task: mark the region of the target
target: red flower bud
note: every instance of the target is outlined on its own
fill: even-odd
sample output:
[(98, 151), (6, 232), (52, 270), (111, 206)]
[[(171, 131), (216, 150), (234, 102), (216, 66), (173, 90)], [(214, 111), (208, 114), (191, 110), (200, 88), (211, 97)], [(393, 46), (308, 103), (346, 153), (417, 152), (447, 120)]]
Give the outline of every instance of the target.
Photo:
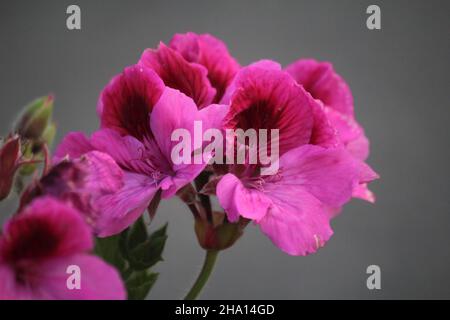
[(21, 155), (20, 150), (20, 139), (17, 135), (11, 138), (8, 138), (0, 150), (0, 200), (5, 199), (9, 194), (11, 190), (13, 183), (15, 173), (19, 165), (19, 160)]
[(200, 246), (206, 250), (223, 250), (232, 246), (240, 237), (243, 233), (244, 229), (250, 220), (241, 218), (237, 223), (230, 223), (225, 218), (225, 214), (220, 212), (213, 212), (213, 223), (210, 222), (205, 219), (196, 219), (195, 224), (195, 230)]

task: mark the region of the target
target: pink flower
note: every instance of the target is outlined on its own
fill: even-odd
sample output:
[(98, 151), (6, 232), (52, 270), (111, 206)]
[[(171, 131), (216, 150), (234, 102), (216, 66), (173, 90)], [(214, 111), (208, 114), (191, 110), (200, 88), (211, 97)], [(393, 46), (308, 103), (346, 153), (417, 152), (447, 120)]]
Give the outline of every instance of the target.
[(171, 39), (169, 47), (161, 42), (157, 50), (151, 49), (145, 50), (140, 59), (139, 64), (153, 69), (160, 77), (166, 86), (176, 89), (192, 98), (198, 107), (202, 108), (212, 103), (216, 103), (220, 101), (226, 89), (239, 69), (239, 65), (234, 58), (230, 55), (226, 46), (222, 41), (208, 34), (199, 35), (191, 32), (184, 34), (177, 34)]
[(121, 232), (138, 218), (149, 205), (153, 198), (159, 193), (162, 198), (172, 197), (180, 188), (189, 183), (205, 168), (206, 163), (196, 164), (174, 164), (171, 157), (172, 149), (177, 142), (171, 142), (172, 132), (176, 129), (185, 129), (193, 136), (194, 120), (202, 121), (203, 130), (218, 126), (228, 109), (223, 105), (211, 105), (199, 111), (193, 100), (176, 90), (164, 86), (157, 74), (152, 70), (140, 65), (125, 68), (123, 73), (115, 77), (104, 90), (100, 98), (98, 110), (101, 119), (102, 129), (94, 133), (90, 139), (79, 133), (70, 133), (56, 150), (56, 156), (76, 158), (92, 150), (98, 150), (109, 154), (123, 170), (123, 187), (115, 193), (101, 198), (102, 215), (99, 236), (107, 236)]
[(51, 196), (65, 202), (79, 210), (83, 215), (87, 223), (91, 225), (95, 234), (102, 233), (101, 227), (106, 224), (102, 222), (105, 218), (103, 208), (106, 204), (103, 197), (113, 195), (123, 187), (123, 171), (109, 155), (96, 151), (90, 151), (75, 159), (62, 159), (57, 163), (40, 179), (32, 183), (23, 193), (21, 197), (21, 208), (26, 206), (38, 197), (47, 196)]
[(230, 221), (235, 222), (241, 217), (255, 221), (272, 241), (285, 252), (294, 255), (304, 255), (314, 252), (328, 240), (332, 233), (329, 223), (331, 219), (330, 208), (340, 207), (350, 199), (355, 186), (361, 182), (372, 181), (377, 176), (369, 167), (338, 145), (335, 136), (335, 132), (331, 126), (320, 103), (315, 100), (285, 72), (281, 71), (276, 63), (268, 61), (261, 61), (240, 71), (231, 85), (230, 111), (225, 118), (224, 128), (279, 129), (279, 140), (280, 154), (278, 174), (268, 176), (262, 176), (258, 165), (235, 166), (230, 168), (217, 185), (217, 196)]
[[(22, 212), (14, 217), (5, 225), (4, 230), (0, 238), (0, 299), (125, 299), (126, 295), (124, 287), (120, 277), (116, 270), (98, 258), (88, 253), (93, 247), (93, 240), (89, 228), (83, 220), (81, 214), (73, 208), (51, 198), (45, 197), (35, 201)], [(80, 288), (70, 290), (67, 285), (69, 276), (67, 272), (69, 266), (78, 266), (80, 271)]]
[[(366, 160), (369, 154), (369, 141), (365, 135), (364, 130), (357, 122), (354, 115), (353, 98), (350, 89), (345, 81), (334, 70), (332, 65), (327, 62), (321, 62), (311, 59), (302, 59), (293, 63), (286, 68), (286, 71), (316, 99), (322, 103), (327, 117), (336, 130), (340, 143), (352, 154), (357, 158), (361, 160)], [(371, 202), (376, 201), (373, 193), (367, 188), (367, 184), (363, 183), (356, 186), (353, 195)]]
[(161, 42), (157, 50), (149, 49), (145, 50), (139, 62), (140, 65), (153, 69), (163, 81), (166, 86), (180, 91), (194, 100), (195, 104), (200, 108), (206, 107), (211, 104), (216, 94), (216, 89), (213, 88), (207, 77), (208, 72), (206, 68), (199, 64), (187, 62), (180, 53), (168, 47)]
[(220, 101), (227, 88), (240, 68), (238, 63), (230, 54), (225, 44), (220, 40), (209, 34), (198, 34), (191, 32), (184, 34), (176, 34), (172, 39), (169, 46), (178, 52), (189, 62), (199, 64), (205, 67), (208, 71), (207, 76), (213, 88), (217, 89), (213, 102)]
[(256, 175), (239, 177), (230, 173), (225, 175), (217, 185), (217, 195), (220, 203), (227, 213), (228, 219), (232, 222), (238, 221), (240, 216), (254, 221), (269, 238), (281, 249), (290, 255), (306, 255), (314, 252), (325, 244), (332, 234), (330, 223), (331, 217), (328, 207), (340, 207), (350, 199), (355, 185), (362, 179), (368, 181), (374, 179), (374, 174), (361, 177), (366, 170), (362, 167), (362, 163), (353, 158), (343, 149), (327, 149), (322, 147), (310, 145), (305, 145), (291, 150), (282, 155), (279, 161), (279, 171), (277, 175), (262, 176)]
[(281, 67), (278, 63), (268, 60), (261, 60), (244, 68), (238, 73), (222, 99), (224, 103), (230, 103), (230, 109), (224, 120), (224, 129), (279, 129), (279, 143), (280, 155), (291, 149), (306, 144), (318, 144), (322, 146), (337, 146), (335, 131), (329, 122), (320, 104), (316, 101), (286, 73), (281, 71)]

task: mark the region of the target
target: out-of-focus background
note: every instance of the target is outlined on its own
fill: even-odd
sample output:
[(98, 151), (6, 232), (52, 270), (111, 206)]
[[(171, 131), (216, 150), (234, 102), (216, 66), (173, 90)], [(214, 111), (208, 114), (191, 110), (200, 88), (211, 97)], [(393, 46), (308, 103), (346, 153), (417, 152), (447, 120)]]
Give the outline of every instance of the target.
[[(99, 93), (109, 80), (126, 66), (135, 63), (144, 49), (168, 41), (174, 33), (190, 31), (212, 34), (226, 41), (232, 54), (244, 65), (261, 58), (275, 59), (285, 65), (301, 57), (311, 57), (332, 62), (337, 70), (348, 82), (354, 94), (356, 114), (371, 141), (371, 154), (369, 162), (382, 178), (371, 186), (377, 196), (377, 203), (373, 205), (357, 200), (352, 201), (332, 223), (335, 234), (325, 247), (316, 254), (308, 257), (292, 257), (280, 252), (255, 226), (250, 226), (237, 244), (220, 255), (217, 267), (202, 297), (210, 299), (371, 299), (450, 298), (450, 164), (449, 123), (450, 25), (448, 1), (269, 1), (252, 0), (237, 1), (64, 1), (19, 1), (0, 3), (0, 135), (6, 134), (21, 107), (37, 96), (54, 92), (56, 99), (55, 118), (58, 124), (57, 142), (68, 132), (78, 129), (90, 133), (98, 127), (95, 107)], [(149, 299), (181, 298), (193, 281), (203, 260), (203, 253), (196, 242), (191, 215), (178, 199), (163, 202), (153, 228), (169, 220), (169, 238), (164, 255), (166, 260), (158, 265), (161, 275)], [(81, 6), (82, 31), (69, 31), (66, 27), (66, 9), (71, 3)], [(381, 266), (381, 290), (369, 291), (366, 286), (366, 267), (373, 264)], [(366, 9), (372, 3), (381, 7), (381, 30), (369, 31), (366, 26)], [(0, 221), (14, 210), (16, 198), (0, 204)]]

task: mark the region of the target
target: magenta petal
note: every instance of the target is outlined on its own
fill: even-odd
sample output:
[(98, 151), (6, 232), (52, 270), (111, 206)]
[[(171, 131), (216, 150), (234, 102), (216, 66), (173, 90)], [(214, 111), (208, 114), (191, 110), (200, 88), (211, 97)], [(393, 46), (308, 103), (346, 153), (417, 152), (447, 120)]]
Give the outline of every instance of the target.
[(59, 162), (63, 158), (67, 156), (73, 159), (78, 158), (84, 154), (90, 151), (94, 150), (94, 148), (91, 144), (89, 140), (84, 133), (80, 132), (71, 132), (65, 136), (62, 142), (58, 146), (54, 154), (54, 162)]
[[(172, 196), (182, 187), (191, 182), (205, 169), (207, 162), (205, 159), (210, 159), (213, 155), (204, 153), (202, 158), (203, 160), (201, 164), (196, 164), (193, 162), (190, 164), (172, 164), (172, 168), (175, 176), (168, 178), (170, 181), (170, 187), (163, 191), (162, 196), (164, 198), (168, 198)], [(228, 111), (228, 106), (224, 105), (212, 104), (196, 113), (195, 118), (197, 121), (201, 121), (202, 125), (202, 135), (207, 130), (211, 128), (221, 128), (223, 120)], [(187, 122), (184, 126), (188, 127)]]
[(229, 220), (232, 222), (237, 222), (240, 216), (257, 221), (261, 220), (265, 215), (272, 201), (261, 192), (257, 190), (245, 187), (241, 181), (237, 177), (232, 174), (225, 174), (219, 182), (217, 186), (217, 195), (220, 204), (225, 211)]
[[(188, 131), (192, 139), (194, 139), (194, 121), (197, 121), (202, 126), (201, 137), (204, 131), (210, 128), (220, 128), (223, 118), (228, 110), (228, 106), (216, 105), (211, 105), (198, 111), (192, 99), (177, 90), (166, 88), (158, 103), (157, 103), (151, 116), (150, 125), (159, 148), (163, 154), (163, 158), (171, 161), (173, 147), (180, 142), (171, 142), (171, 134), (178, 129), (183, 129)], [(171, 164), (171, 173), (160, 183), (163, 190), (162, 198), (167, 198), (173, 196), (177, 190), (193, 180), (206, 166), (207, 162), (202, 158), (201, 163), (196, 163), (192, 157), (190, 163)], [(191, 151), (194, 151), (194, 144), (191, 140)]]
[(350, 89), (346, 83), (334, 70), (332, 65), (327, 62), (321, 62), (311, 59), (301, 59), (288, 66), (285, 70), (294, 78), (296, 82), (302, 85), (314, 98), (322, 101), (327, 106), (335, 110), (348, 115), (353, 116), (353, 98)]
[(272, 241), (276, 245), (285, 252), (291, 255), (307, 255), (315, 252), (326, 243), (333, 233), (329, 224), (329, 217), (323, 205), (313, 196), (306, 192), (287, 186), (284, 190), (272, 198), (273, 204), (269, 211), (259, 223), (261, 229)]
[(369, 148), (370, 144), (368, 139), (365, 135), (364, 130), (361, 130), (361, 132), (359, 136), (353, 140), (349, 141), (346, 145), (346, 149), (355, 157), (362, 160), (366, 160), (368, 158), (369, 154)]
[(144, 143), (131, 136), (122, 136), (114, 130), (108, 129), (103, 129), (93, 133), (91, 140), (93, 146), (97, 149), (108, 154), (123, 168), (133, 172), (147, 174), (151, 172), (149, 165), (146, 161), (152, 158), (157, 165), (163, 162), (161, 154), (158, 148), (151, 144), (149, 140), (145, 140), (150, 143), (144, 144)]
[(198, 118), (202, 121), (202, 125), (203, 131), (213, 128), (220, 130), (223, 126), (224, 120), (229, 111), (229, 106), (221, 104), (212, 104), (207, 107), (200, 110), (198, 114)]
[(368, 140), (365, 136), (363, 128), (357, 123), (355, 119), (350, 116), (345, 115), (334, 110), (328, 107), (325, 107), (325, 112), (329, 120), (333, 126), (336, 130), (339, 139), (349, 152), (359, 159), (364, 160), (368, 157), (369, 151), (369, 144)]
[(17, 285), (16, 281), (16, 277), (13, 268), (7, 265), (0, 263), (0, 300), (29, 300), (33, 298), (31, 292), (25, 288)]
[(376, 198), (373, 192), (368, 188), (367, 183), (363, 183), (358, 185), (354, 188), (352, 196), (356, 198), (358, 198), (367, 201), (371, 203), (375, 203)]
[(341, 143), (338, 137), (338, 133), (334, 126), (331, 123), (326, 113), (326, 110), (322, 103), (318, 100), (315, 100), (315, 103), (312, 103), (313, 116), (314, 120), (314, 124), (312, 130), (311, 139), (309, 144), (321, 146), (326, 148), (339, 146)]
[(42, 197), (35, 200), (18, 215), (13, 217), (4, 227), (4, 235), (0, 240), (0, 261), (34, 260), (60, 256), (90, 250), (93, 245), (90, 229), (83, 219), (82, 214), (75, 209), (51, 197)]
[(241, 72), (237, 73), (232, 82), (228, 86), (223, 96), (220, 101), (221, 104), (230, 104), (231, 98), (240, 82), (241, 82), (242, 77), (245, 79), (247, 73), (251, 72), (252, 69), (255, 68), (265, 69), (279, 71), (282, 69), (281, 65), (277, 62), (272, 60), (264, 59), (255, 62), (245, 67)]
[(207, 77), (207, 69), (198, 64), (188, 62), (183, 58), (181, 54), (161, 43), (160, 44), (158, 50), (146, 49), (138, 63), (152, 69), (160, 76), (166, 86), (179, 90), (188, 96), (192, 98), (198, 107), (202, 108), (208, 105), (213, 101), (216, 91), (211, 85)]
[(188, 130), (193, 140), (194, 121), (197, 117), (198, 110), (193, 100), (179, 91), (171, 88), (166, 88), (163, 93), (160, 99), (156, 105), (150, 119), (150, 126), (155, 135), (155, 139), (164, 156), (170, 160), (172, 148), (179, 142), (171, 142), (171, 136), (175, 129), (184, 129)]
[(123, 172), (113, 159), (112, 157), (105, 153), (97, 151), (92, 151), (87, 153), (78, 160), (90, 172), (85, 176), (84, 186), (92, 195), (96, 195), (114, 192), (122, 187)]
[(235, 75), (239, 69), (239, 65), (234, 58), (230, 55), (226, 46), (222, 41), (208, 34), (197, 35), (191, 32), (184, 34), (176, 34), (170, 42), (170, 47), (178, 52), (189, 62), (197, 63), (205, 67), (208, 71), (208, 78), (212, 85), (216, 90), (216, 94), (213, 102), (220, 101), (226, 89), (230, 84)]
[[(337, 149), (326, 149), (316, 146), (311, 145), (307, 145), (294, 149), (283, 155), (280, 159), (280, 166), (284, 184), (299, 185), (327, 206), (339, 207), (348, 201), (351, 197), (353, 188), (360, 182), (362, 172), (360, 171), (365, 167), (362, 162), (352, 157), (348, 152), (341, 148)], [(275, 186), (273, 192), (277, 192)]]
[(96, 205), (97, 199), (105, 195), (114, 193), (122, 187), (123, 181), (123, 171), (112, 158), (108, 154), (97, 151), (91, 151), (82, 155), (78, 158), (67, 160), (63, 160), (56, 164), (40, 179), (26, 189), (21, 198), (21, 208), (28, 204), (35, 198), (43, 196), (51, 196), (67, 203), (79, 210), (88, 224), (95, 226), (99, 211)]
[(96, 224), (96, 232), (99, 237), (106, 237), (119, 233), (135, 222), (146, 209), (157, 191), (159, 187), (156, 181), (150, 177), (144, 175), (126, 172), (124, 174), (124, 184), (122, 188), (113, 194), (106, 195), (97, 200), (97, 204), (101, 213)]
[(106, 86), (101, 95), (98, 104), (97, 110), (101, 119), (101, 124), (102, 128), (107, 128), (114, 129), (122, 135), (131, 135), (141, 140), (143, 136), (151, 135), (148, 126), (148, 120), (149, 114), (158, 100), (164, 88), (164, 84), (154, 71), (139, 65), (136, 65), (126, 68), (122, 73), (112, 79), (110, 83)]
[(250, 128), (257, 129), (279, 129), (280, 142), (279, 147), (281, 154), (293, 148), (306, 144), (310, 141), (314, 121), (312, 111), (313, 98), (294, 82), (291, 77), (284, 72), (271, 69), (265, 69), (253, 67), (241, 69), (237, 77), (236, 90), (231, 100), (230, 110), (225, 120), (225, 128), (234, 129), (239, 128), (245, 130)]
[(174, 168), (175, 171), (173, 176), (166, 177), (160, 184), (163, 191), (161, 197), (165, 199), (170, 198), (175, 195), (177, 191), (189, 183), (190, 183), (203, 171), (206, 166), (206, 162), (202, 164), (192, 164), (184, 165), (186, 164), (175, 165)]
[[(120, 276), (116, 269), (97, 257), (86, 254), (77, 254), (48, 260), (38, 265), (33, 272), (39, 276), (39, 289), (44, 295), (45, 299), (70, 300), (122, 300), (126, 299), (126, 292)], [(80, 273), (80, 289), (68, 289), (67, 284), (67, 279), (71, 276), (67, 272), (68, 266), (74, 266), (79, 267)]]
[[(194, 140), (194, 120), (200, 120), (197, 108), (193, 100), (177, 90), (169, 88), (166, 88), (155, 108), (150, 121), (150, 125), (155, 135), (155, 139), (164, 157), (171, 165), (171, 173), (160, 183), (163, 190), (162, 197), (167, 198), (172, 197), (181, 187), (194, 180), (197, 175), (206, 167), (206, 161), (195, 165), (193, 157), (190, 163), (173, 164), (171, 160), (173, 147), (180, 142), (171, 140), (171, 136), (174, 131), (178, 129), (183, 129), (187, 131)], [(192, 140), (190, 146), (192, 152), (194, 146)]]
[(267, 59), (262, 59), (248, 65), (246, 68), (259, 68), (271, 70), (279, 71), (282, 69), (281, 64), (273, 60)]

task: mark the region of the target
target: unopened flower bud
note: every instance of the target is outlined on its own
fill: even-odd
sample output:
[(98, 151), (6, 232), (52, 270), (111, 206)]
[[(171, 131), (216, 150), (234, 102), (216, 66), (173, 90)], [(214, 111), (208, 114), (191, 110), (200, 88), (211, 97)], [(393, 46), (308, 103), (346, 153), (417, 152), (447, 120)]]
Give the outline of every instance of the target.
[(236, 223), (230, 223), (225, 218), (225, 214), (220, 212), (213, 212), (213, 223), (203, 219), (196, 219), (195, 224), (195, 230), (200, 246), (206, 250), (223, 250), (232, 246), (240, 237), (243, 233), (244, 229), (248, 223), (248, 220), (242, 219)]
[(26, 106), (16, 125), (15, 130), (21, 137), (25, 139), (36, 140), (41, 139), (48, 126), (51, 124), (51, 121), (53, 109), (53, 97), (49, 95), (37, 99), (32, 102)]

